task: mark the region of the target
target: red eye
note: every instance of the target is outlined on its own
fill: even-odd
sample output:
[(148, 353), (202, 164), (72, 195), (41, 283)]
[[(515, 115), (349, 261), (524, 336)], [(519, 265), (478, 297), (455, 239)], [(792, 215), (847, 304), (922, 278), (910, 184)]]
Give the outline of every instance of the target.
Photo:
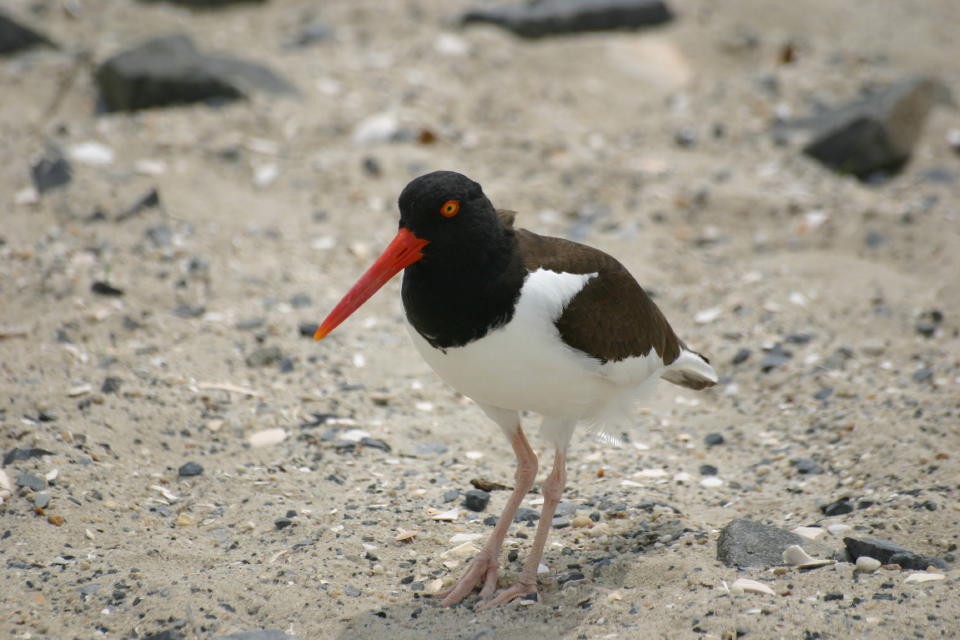
[(456, 216), (460, 209), (460, 205), (459, 201), (455, 200), (448, 200), (441, 206), (440, 211), (441, 215), (448, 218)]

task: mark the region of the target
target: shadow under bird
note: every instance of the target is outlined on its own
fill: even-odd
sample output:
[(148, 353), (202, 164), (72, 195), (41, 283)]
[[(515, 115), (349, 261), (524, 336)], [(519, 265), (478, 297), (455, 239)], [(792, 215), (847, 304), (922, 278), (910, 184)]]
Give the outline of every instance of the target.
[[(517, 457), (514, 489), (488, 541), (458, 582), (440, 595), (445, 606), (459, 603), (478, 586), (484, 606), (496, 606), (537, 592), (537, 571), (566, 479), (566, 450), (577, 423), (608, 424), (628, 416), (633, 404), (661, 378), (692, 390), (714, 386), (718, 377), (706, 358), (687, 347), (676, 335), (661, 311), (619, 261), (592, 247), (514, 227), (514, 212), (495, 209), (479, 184), (456, 172), (438, 171), (411, 180), (399, 196), (400, 222), (396, 237), (320, 325), (314, 337), (320, 341), (402, 269), (402, 299), (409, 331), (416, 349), (441, 378), (474, 401), (502, 429)], [(533, 544), (517, 581), (497, 593), (500, 550), (523, 497), (533, 488), (539, 462), (522, 429), (519, 413), (525, 409), (542, 415), (541, 436), (555, 447), (554, 467), (542, 485), (543, 505)]]

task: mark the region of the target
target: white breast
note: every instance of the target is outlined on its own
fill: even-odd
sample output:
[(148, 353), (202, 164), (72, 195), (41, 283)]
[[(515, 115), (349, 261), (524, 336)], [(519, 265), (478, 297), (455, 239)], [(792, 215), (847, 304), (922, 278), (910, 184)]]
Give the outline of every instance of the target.
[(409, 331), (417, 349), (430, 366), (449, 384), (478, 403), (510, 410), (530, 410), (547, 417), (569, 420), (608, 420), (611, 412), (620, 414), (636, 393), (658, 377), (664, 365), (654, 351), (646, 356), (605, 364), (564, 344), (554, 323), (568, 303), (595, 274), (558, 273), (541, 269), (530, 274), (525, 281), (514, 315), (510, 322), (465, 346), (442, 351), (433, 347), (410, 326)]

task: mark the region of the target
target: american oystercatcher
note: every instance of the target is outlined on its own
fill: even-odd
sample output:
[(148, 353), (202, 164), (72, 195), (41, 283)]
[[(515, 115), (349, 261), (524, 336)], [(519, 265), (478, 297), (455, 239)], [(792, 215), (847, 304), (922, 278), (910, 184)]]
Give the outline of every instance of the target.
[[(584, 245), (514, 227), (514, 212), (495, 209), (479, 184), (456, 172), (438, 171), (413, 179), (401, 193), (399, 230), (392, 242), (325, 319), (313, 337), (321, 340), (403, 268), (402, 301), (414, 347), (443, 380), (474, 401), (503, 430), (518, 458), (514, 489), (488, 541), (453, 588), (441, 594), (444, 606), (460, 602), (479, 584), (485, 606), (496, 606), (536, 592), (537, 572), (556, 508), (564, 487), (566, 450), (577, 423), (609, 424), (627, 416), (635, 401), (661, 378), (686, 388), (701, 389), (714, 385), (718, 377), (706, 358), (687, 347), (675, 334), (665, 317), (627, 270), (614, 257)], [(542, 415), (541, 436), (555, 447), (554, 467), (542, 485), (543, 505), (533, 545), (517, 582), (496, 594), (499, 556), (504, 538), (522, 500), (533, 486), (539, 463), (521, 427), (520, 413), (525, 409)]]

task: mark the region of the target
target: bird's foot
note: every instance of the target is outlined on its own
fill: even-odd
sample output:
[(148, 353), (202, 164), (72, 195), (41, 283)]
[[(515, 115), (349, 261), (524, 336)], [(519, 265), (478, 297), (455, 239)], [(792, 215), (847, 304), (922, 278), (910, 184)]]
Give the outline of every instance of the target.
[(521, 581), (501, 591), (495, 598), (486, 601), (481, 604), (479, 609), (483, 610), (509, 603), (517, 599), (526, 597), (532, 594), (539, 600), (539, 596), (535, 582), (525, 582)]
[(476, 556), (463, 576), (449, 589), (435, 595), (442, 599), (441, 605), (447, 607), (461, 602), (474, 588), (482, 580), (483, 584), (480, 595), (482, 600), (489, 600), (496, 589), (498, 576), (498, 566), (495, 556), (485, 549)]

